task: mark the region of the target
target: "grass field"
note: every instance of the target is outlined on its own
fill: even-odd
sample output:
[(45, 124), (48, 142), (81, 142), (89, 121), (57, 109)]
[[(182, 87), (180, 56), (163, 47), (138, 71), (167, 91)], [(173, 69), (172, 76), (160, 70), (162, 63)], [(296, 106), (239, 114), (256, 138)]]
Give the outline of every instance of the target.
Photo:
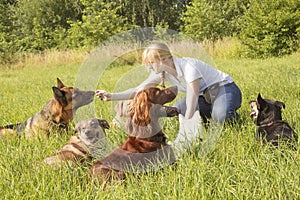
[[(52, 136), (48, 141), (25, 139), (18, 137), (0, 138), (0, 199), (165, 199), (300, 199), (300, 152), (289, 150), (285, 148), (274, 149), (270, 147), (262, 148), (259, 142), (254, 140), (255, 125), (249, 117), (250, 109), (248, 104), (249, 100), (256, 98), (259, 91), (263, 97), (284, 101), (287, 107), (283, 112), (283, 116), (298, 133), (300, 132), (300, 55), (296, 54), (287, 57), (262, 60), (238, 59), (225, 60), (215, 59), (215, 66), (219, 69), (230, 74), (241, 88), (243, 95), (243, 101), (242, 106), (239, 110), (243, 122), (234, 126), (228, 126), (224, 128), (220, 139), (211, 153), (205, 157), (200, 157), (197, 153), (197, 146), (193, 147), (189, 153), (182, 156), (175, 165), (167, 167), (164, 170), (149, 174), (145, 174), (138, 178), (129, 174), (127, 181), (111, 183), (104, 191), (90, 182), (87, 176), (87, 166), (76, 165), (72, 166), (65, 165), (60, 168), (53, 170), (43, 165), (36, 166), (36, 162), (54, 153), (66, 143), (72, 134), (73, 123), (68, 135), (58, 136)], [(67, 85), (75, 84), (81, 64), (74, 64), (50, 65), (41, 67), (37, 66), (27, 66), (23, 68), (5, 69), (0, 71), (1, 92), (0, 99), (0, 125), (23, 121), (40, 110), (52, 96), (51, 87), (55, 85), (57, 76)], [(133, 66), (114, 66), (106, 70), (97, 84), (97, 88), (105, 89), (111, 92), (116, 86), (116, 82), (130, 70), (134, 70)], [(95, 116), (111, 121), (113, 117), (112, 103), (95, 100)], [(120, 144), (125, 137), (124, 130), (114, 128), (107, 131), (107, 135), (115, 145)], [(171, 140), (176, 136), (178, 125), (177, 119), (173, 118), (165, 121), (164, 128)]]

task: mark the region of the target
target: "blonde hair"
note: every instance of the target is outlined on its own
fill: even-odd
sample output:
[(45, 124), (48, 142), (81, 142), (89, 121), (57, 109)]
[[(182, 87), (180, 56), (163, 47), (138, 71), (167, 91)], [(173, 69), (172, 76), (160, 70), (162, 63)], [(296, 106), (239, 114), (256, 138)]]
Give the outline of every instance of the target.
[(142, 57), (142, 62), (145, 66), (146, 65), (150, 62), (153, 62), (153, 60), (162, 60), (163, 58), (172, 57), (172, 55), (168, 47), (165, 43), (157, 42), (155, 42), (148, 46), (144, 51)]

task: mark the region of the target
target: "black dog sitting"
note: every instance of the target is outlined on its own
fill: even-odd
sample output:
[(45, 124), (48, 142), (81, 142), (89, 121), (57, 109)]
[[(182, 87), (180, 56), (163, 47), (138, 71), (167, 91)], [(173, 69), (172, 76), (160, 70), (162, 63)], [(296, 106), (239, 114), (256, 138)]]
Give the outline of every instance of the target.
[(292, 145), (293, 148), (295, 148), (294, 144), (298, 141), (298, 137), (294, 130), (290, 126), (287, 122), (282, 120), (281, 108), (285, 108), (285, 104), (283, 102), (270, 100), (268, 99), (263, 99), (259, 93), (256, 101), (250, 101), (250, 106), (254, 111), (250, 115), (251, 118), (256, 118), (255, 124), (258, 126), (256, 133), (256, 139), (260, 139), (262, 142), (262, 144), (269, 143), (277, 147), (281, 142), (287, 142)]

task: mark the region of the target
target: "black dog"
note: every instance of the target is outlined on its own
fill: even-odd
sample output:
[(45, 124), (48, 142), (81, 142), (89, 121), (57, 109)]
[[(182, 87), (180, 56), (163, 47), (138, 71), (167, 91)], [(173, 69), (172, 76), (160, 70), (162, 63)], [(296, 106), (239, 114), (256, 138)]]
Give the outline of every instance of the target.
[(250, 106), (254, 111), (250, 115), (251, 118), (256, 118), (255, 124), (258, 126), (256, 133), (256, 139), (260, 139), (262, 142), (262, 144), (269, 143), (277, 147), (281, 142), (287, 142), (292, 145), (293, 148), (295, 148), (294, 145), (298, 140), (298, 136), (297, 135), (287, 122), (282, 120), (282, 114), (281, 109), (286, 107), (283, 102), (270, 100), (271, 99), (263, 99), (259, 93), (256, 101), (250, 101)]

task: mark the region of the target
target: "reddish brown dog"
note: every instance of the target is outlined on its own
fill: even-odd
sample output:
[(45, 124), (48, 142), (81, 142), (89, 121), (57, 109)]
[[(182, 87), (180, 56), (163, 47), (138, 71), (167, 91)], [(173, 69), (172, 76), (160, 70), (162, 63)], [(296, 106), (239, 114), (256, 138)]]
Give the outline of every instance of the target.
[(159, 123), (159, 118), (164, 117), (171, 117), (179, 115), (177, 109), (173, 107), (163, 106), (164, 104), (173, 101), (177, 94), (177, 87), (170, 87), (162, 90), (158, 88), (152, 87), (151, 88), (145, 89), (137, 93), (134, 98), (130, 101), (128, 109), (128, 115), (126, 119), (126, 129), (128, 136), (127, 140), (119, 147), (113, 151), (107, 156), (95, 162), (92, 167), (91, 172), (92, 176), (98, 180), (101, 183), (108, 180), (115, 179), (119, 180), (125, 178), (126, 172), (137, 173), (164, 167), (175, 162), (174, 152), (166, 142), (166, 137)]

